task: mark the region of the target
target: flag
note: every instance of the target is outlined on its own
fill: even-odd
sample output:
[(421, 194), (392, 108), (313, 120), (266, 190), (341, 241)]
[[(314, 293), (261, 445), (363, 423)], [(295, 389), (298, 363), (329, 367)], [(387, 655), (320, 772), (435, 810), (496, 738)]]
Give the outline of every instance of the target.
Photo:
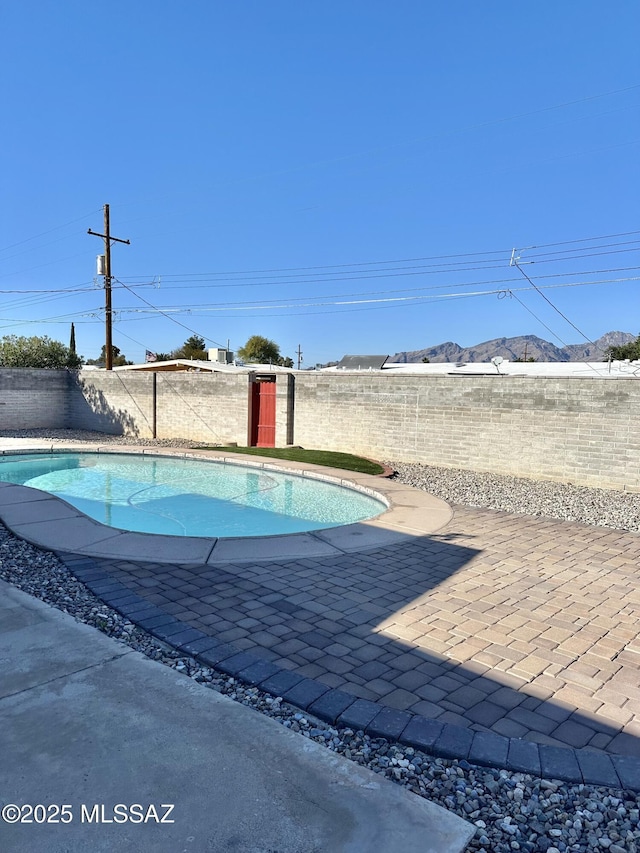
[(157, 357), (156, 353), (146, 350), (145, 357), (145, 363), (149, 363), (157, 361)]

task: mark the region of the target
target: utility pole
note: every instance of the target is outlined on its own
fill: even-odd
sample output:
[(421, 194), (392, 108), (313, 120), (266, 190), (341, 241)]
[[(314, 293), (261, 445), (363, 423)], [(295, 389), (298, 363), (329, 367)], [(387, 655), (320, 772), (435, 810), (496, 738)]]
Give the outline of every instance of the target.
[(301, 364), (303, 361), (301, 347), (300, 343), (296, 352), (297, 354), (297, 369), (300, 370), (301, 368)]
[(105, 242), (105, 266), (104, 277), (105, 281), (104, 285), (105, 289), (105, 370), (112, 370), (113, 366), (112, 331), (111, 265), (111, 242), (118, 242), (130, 245), (130, 240), (112, 237), (110, 233), (109, 204), (104, 204), (104, 229), (105, 233), (101, 234), (88, 229), (88, 234), (103, 238)]

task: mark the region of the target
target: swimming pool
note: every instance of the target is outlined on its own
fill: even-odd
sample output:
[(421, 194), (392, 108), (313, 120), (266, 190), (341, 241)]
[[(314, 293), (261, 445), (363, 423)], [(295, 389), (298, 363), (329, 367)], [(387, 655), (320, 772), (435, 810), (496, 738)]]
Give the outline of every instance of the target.
[(386, 503), (360, 491), (309, 477), (218, 461), (134, 454), (52, 452), (48, 453), (6, 455), (0, 458), (0, 481), (28, 486), (62, 498), (88, 516), (108, 526), (123, 530), (179, 536), (214, 537), (255, 537), (311, 531), (351, 524), (375, 517), (387, 509)]

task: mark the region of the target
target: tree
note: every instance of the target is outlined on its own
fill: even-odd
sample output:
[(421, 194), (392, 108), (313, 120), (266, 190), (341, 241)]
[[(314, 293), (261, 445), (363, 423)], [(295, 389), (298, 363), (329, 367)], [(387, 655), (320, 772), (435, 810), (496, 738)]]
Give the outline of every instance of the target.
[[(132, 364), (134, 363), (128, 360), (117, 346), (112, 345), (112, 364), (114, 367)], [(106, 363), (106, 344), (102, 346), (100, 355), (98, 359), (90, 359), (85, 362), (89, 365), (104, 367)]]
[(293, 367), (293, 360), (289, 357), (283, 357), (280, 353), (279, 347), (275, 342), (260, 335), (254, 335), (248, 339), (244, 345), (238, 349), (238, 355), (244, 362), (249, 363), (275, 364), (287, 367)]
[(426, 356), (421, 359), (422, 364), (423, 363), (426, 364), (430, 363), (430, 359)]
[(206, 360), (206, 347), (204, 338), (197, 335), (193, 335), (185, 341), (182, 347), (174, 351), (171, 355), (172, 358), (178, 358), (196, 360)]
[(19, 367), (61, 369), (66, 368), (75, 369), (81, 366), (83, 359), (70, 349), (59, 342), (51, 339), (47, 336), (40, 337), (36, 336), (28, 337), (11, 335), (0, 338), (0, 367)]
[(624, 360), (628, 359), (632, 361), (640, 359), (640, 335), (635, 339), (637, 340), (617, 346), (611, 346), (605, 351), (604, 358), (605, 361), (614, 360)]

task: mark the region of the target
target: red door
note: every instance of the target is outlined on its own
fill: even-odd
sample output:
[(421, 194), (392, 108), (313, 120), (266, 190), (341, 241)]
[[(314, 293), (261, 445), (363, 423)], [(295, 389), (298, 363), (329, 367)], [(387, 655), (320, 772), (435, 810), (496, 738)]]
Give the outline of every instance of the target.
[(276, 415), (276, 382), (267, 380), (263, 381), (257, 380), (252, 385), (251, 446), (264, 447), (275, 447)]

